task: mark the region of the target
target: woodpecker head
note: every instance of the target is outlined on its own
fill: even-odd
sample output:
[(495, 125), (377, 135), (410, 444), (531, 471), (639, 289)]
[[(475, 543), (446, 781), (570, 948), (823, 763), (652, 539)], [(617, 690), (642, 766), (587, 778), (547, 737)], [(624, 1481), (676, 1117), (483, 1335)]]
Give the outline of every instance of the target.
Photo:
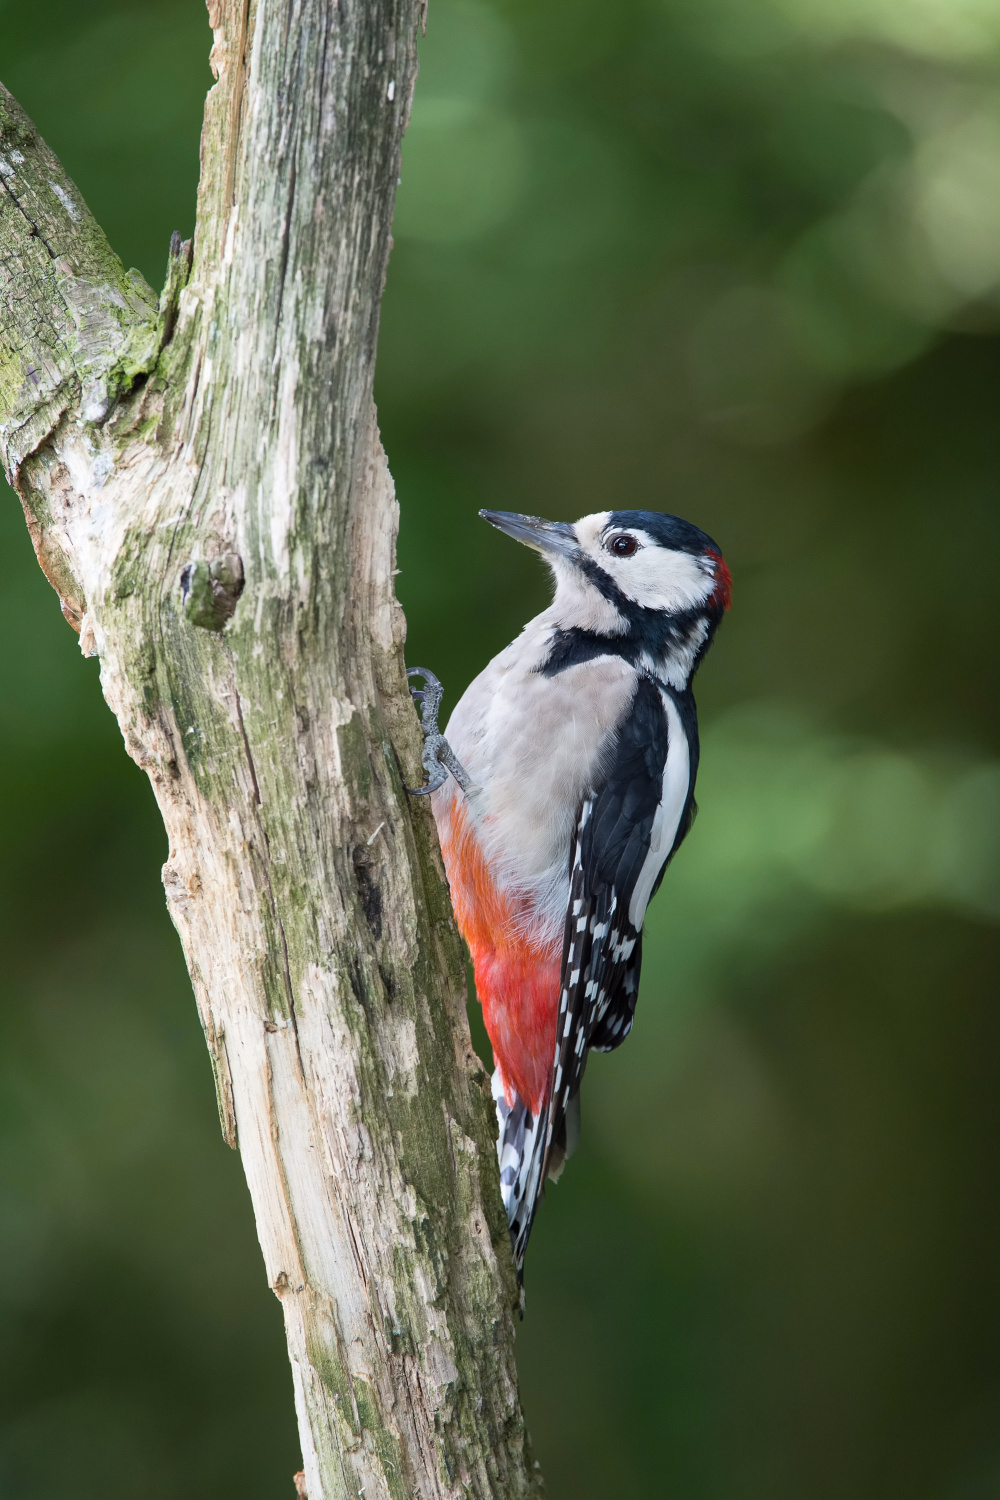
[[(731, 600), (731, 577), (716, 543), (699, 528), (675, 516), (647, 511), (618, 511), (590, 514), (573, 524), (547, 521), (528, 516), (484, 510), (479, 513), (493, 526), (541, 553), (555, 574), (556, 594), (553, 606), (561, 625), (609, 636), (638, 636), (656, 656), (669, 646), (687, 642), (693, 627), (698, 637), (698, 659)], [(663, 641), (659, 652), (655, 649), (654, 640)]]

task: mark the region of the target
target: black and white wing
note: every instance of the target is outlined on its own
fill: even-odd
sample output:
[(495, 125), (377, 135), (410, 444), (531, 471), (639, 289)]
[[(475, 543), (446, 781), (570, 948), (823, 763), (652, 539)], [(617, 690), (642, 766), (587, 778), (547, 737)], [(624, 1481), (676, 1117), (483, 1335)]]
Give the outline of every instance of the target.
[(580, 806), (571, 858), (569, 899), (564, 939), (560, 1001), (550, 1099), (518, 1164), (517, 1193), (509, 1215), (517, 1265), (521, 1267), (533, 1217), (546, 1177), (556, 1175), (572, 1145), (579, 1089), (589, 1049), (612, 1050), (631, 1029), (639, 982), (642, 925), (649, 900), (690, 823), (697, 739), (672, 693), (643, 676), (619, 731), (613, 760), (602, 786)]

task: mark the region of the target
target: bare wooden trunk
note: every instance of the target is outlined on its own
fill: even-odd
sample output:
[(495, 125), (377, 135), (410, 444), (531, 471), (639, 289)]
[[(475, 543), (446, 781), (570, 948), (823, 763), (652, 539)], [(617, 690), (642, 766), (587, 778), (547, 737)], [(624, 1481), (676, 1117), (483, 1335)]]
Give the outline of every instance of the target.
[(400, 149), (415, 77), (417, 0), (210, 0), (216, 82), (206, 105), (195, 251), (175, 243), (160, 305), (137, 273), (124, 273), (72, 184), (9, 95), (0, 91), (0, 441), (41, 561), (86, 652), (99, 654), (103, 687), (131, 754), (149, 773), (170, 839), (163, 884), (187, 959), (215, 1071), (223, 1131), (243, 1156), (269, 1283), (283, 1304), (309, 1499), (532, 1495), (540, 1483), (529, 1457), (516, 1386), (512, 1313), (517, 1294), (499, 1191), (487, 1081), (471, 1047), (464, 1009), (464, 968), (427, 806), (407, 803), (402, 777), (419, 778), (419, 736), (402, 669), (403, 620), (392, 589), (397, 508), (372, 406), (373, 363)]

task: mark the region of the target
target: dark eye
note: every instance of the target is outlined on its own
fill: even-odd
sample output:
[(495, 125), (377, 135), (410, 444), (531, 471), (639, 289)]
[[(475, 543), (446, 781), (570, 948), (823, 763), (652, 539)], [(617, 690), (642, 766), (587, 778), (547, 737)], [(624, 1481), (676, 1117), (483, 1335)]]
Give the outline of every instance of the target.
[(639, 544), (633, 537), (626, 534), (620, 534), (610, 539), (608, 544), (609, 550), (615, 555), (621, 557), (627, 557), (632, 555), (638, 550)]

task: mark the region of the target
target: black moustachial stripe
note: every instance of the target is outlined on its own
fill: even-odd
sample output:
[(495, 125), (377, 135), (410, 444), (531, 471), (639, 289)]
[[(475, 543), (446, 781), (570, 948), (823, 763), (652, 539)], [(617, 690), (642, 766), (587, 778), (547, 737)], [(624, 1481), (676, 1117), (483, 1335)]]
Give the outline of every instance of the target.
[[(723, 612), (722, 607), (710, 602), (688, 610), (669, 612), (646, 608), (629, 599), (596, 559), (578, 549), (573, 559), (580, 572), (615, 609), (624, 623), (621, 633), (603, 635), (579, 628), (555, 628), (546, 660), (536, 670), (549, 677), (578, 664), (609, 654), (616, 654), (635, 666), (645, 657), (657, 663), (663, 662), (672, 650), (687, 650), (693, 634), (703, 624), (708, 625), (691, 666), (692, 677), (708, 649)], [(717, 546), (705, 532), (678, 517), (651, 512), (619, 511), (611, 513), (605, 533), (624, 528), (644, 532), (657, 546), (698, 556), (721, 555)]]
[(564, 628), (557, 626), (553, 630), (547, 655), (535, 670), (543, 676), (554, 676), (569, 668), (603, 656), (617, 655), (633, 666), (640, 666), (645, 659), (655, 663), (664, 663), (673, 651), (687, 650), (692, 633), (705, 618), (710, 622), (693, 660), (690, 675), (694, 675), (711, 642), (715, 624), (705, 610), (693, 610), (667, 615), (632, 606), (634, 618), (629, 621), (626, 632), (614, 635), (604, 635), (577, 627)]

